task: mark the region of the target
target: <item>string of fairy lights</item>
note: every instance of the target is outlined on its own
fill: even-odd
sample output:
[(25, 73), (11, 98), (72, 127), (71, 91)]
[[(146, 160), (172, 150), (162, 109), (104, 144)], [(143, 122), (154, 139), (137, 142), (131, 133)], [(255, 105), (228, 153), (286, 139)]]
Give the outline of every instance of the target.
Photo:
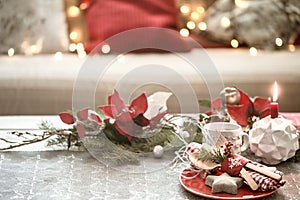
[[(207, 31), (207, 25), (204, 20), (207, 7), (203, 2), (195, 0), (181, 0), (179, 9), (181, 18), (181, 27), (179, 31), (180, 35), (184, 37), (188, 37), (192, 33), (199, 33)], [(232, 24), (231, 20), (225, 16), (220, 19), (220, 25), (224, 28), (229, 28)], [(245, 8), (249, 6), (249, 1), (241, 0), (234, 0), (235, 6)], [(236, 48), (240, 47), (240, 43), (235, 37), (231, 39), (230, 44), (232, 48)], [(283, 46), (283, 40), (279, 37), (274, 37), (274, 44), (279, 48)], [(249, 51), (250, 55), (255, 56), (258, 54), (258, 49), (255, 47), (249, 47)], [(286, 46), (289, 51), (294, 52), (296, 48), (294, 44), (290, 44)]]
[[(77, 53), (78, 57), (81, 58), (85, 58), (85, 57), (87, 54), (84, 48), (84, 44), (83, 43), (85, 39), (84, 38), (84, 31), (83, 33), (84, 27), (80, 26), (74, 26), (70, 28), (69, 35), (70, 42), (69, 47), (69, 51), (72, 52)], [(72, 19), (78, 21), (83, 18), (83, 14), (82, 12), (88, 7), (87, 3), (81, 2), (78, 6), (76, 5), (65, 5), (67, 6), (66, 10), (67, 18), (70, 22)], [(82, 22), (81, 25), (83, 24)]]
[[(181, 23), (180, 27), (179, 32), (182, 37), (189, 37), (192, 32), (203, 32), (207, 30), (207, 24), (204, 22), (205, 14), (207, 7), (200, 2), (202, 1), (197, 2), (196, 0), (192, 1), (186, 1), (180, 0), (179, 10), (181, 19)], [(69, 27), (69, 52), (76, 53), (79, 58), (85, 58), (87, 54), (84, 47), (85, 35), (86, 34), (84, 31), (85, 27), (81, 27), (83, 23), (78, 23), (78, 20), (83, 20), (83, 14), (84, 10), (88, 7), (87, 3), (82, 2), (78, 4), (78, 1), (71, 0), (69, 1), (73, 3), (66, 4), (66, 12), (67, 20), (72, 21), (76, 21), (77, 19), (77, 24), (81, 24), (80, 25)], [(223, 17), (220, 21), (220, 25), (225, 28), (231, 26), (231, 22), (229, 18)], [(241, 0), (235, 0), (235, 5), (242, 7), (248, 6), (249, 1)], [(240, 45), (237, 39), (233, 38), (230, 43), (232, 48), (238, 48)], [(258, 53), (258, 49), (254, 47), (249, 47), (249, 52), (251, 56), (256, 56)], [(278, 37), (274, 39), (274, 44), (280, 48), (283, 44), (283, 40)], [(28, 50), (28, 55), (32, 55), (36, 54), (36, 49), (34, 44)], [(54, 59), (61, 60), (63, 57), (63, 53), (59, 51), (54, 54)], [(7, 52), (7, 56), (11, 57), (15, 55), (15, 51), (13, 48), (9, 48)], [(296, 47), (292, 44), (288, 44), (288, 50), (292, 52), (296, 50)], [(107, 47), (105, 47), (103, 53), (107, 54), (110, 51), (107, 51)]]
[[(70, 23), (75, 22), (76, 26), (69, 26), (69, 46), (68, 48), (69, 52), (76, 53), (79, 58), (85, 58), (87, 54), (84, 47), (85, 36), (84, 29), (80, 20), (84, 20), (83, 17), (83, 11), (89, 6), (85, 3), (81, 3), (77, 5), (80, 1), (72, 0), (68, 0), (70, 1), (65, 1), (66, 5), (66, 20)], [(39, 53), (40, 52), (36, 50), (38, 45), (34, 44), (29, 46), (28, 47), (25, 52), (25, 55), (34, 55)], [(58, 51), (54, 53), (54, 59), (57, 60), (62, 60), (63, 56), (63, 52), (59, 51)], [(11, 57), (15, 55), (15, 49), (13, 48), (9, 48), (7, 52), (7, 56)]]

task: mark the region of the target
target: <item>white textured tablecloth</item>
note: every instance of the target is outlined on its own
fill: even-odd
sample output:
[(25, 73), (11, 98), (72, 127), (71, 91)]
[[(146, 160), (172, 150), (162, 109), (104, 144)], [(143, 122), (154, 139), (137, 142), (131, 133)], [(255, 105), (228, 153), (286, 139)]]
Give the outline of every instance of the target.
[[(36, 146), (32, 145), (15, 149), (17, 151), (0, 151), (0, 199), (18, 199), (57, 200), (66, 199), (79, 200), (86, 199), (90, 200), (109, 199), (118, 200), (129, 199), (136, 200), (143, 199), (150, 200), (154, 199), (159, 200), (188, 200), (206, 199), (186, 191), (180, 184), (179, 175), (184, 166), (179, 164), (175, 165), (169, 162), (176, 155), (164, 155), (164, 159), (141, 159), (141, 163), (137, 165), (128, 165), (124, 164), (114, 168), (105, 165), (87, 152), (73, 151), (55, 151), (45, 147), (45, 143), (41, 143)], [(285, 173), (284, 178), (287, 182), (284, 187), (279, 189), (272, 195), (265, 198), (267, 200), (298, 200), (300, 183), (300, 163), (289, 160), (276, 166), (281, 171)], [(53, 123), (55, 127), (67, 127), (60, 120), (58, 116), (0, 116), (0, 134), (5, 134), (6, 131), (19, 130), (36, 130), (41, 120), (46, 120)], [(139, 173), (129, 173), (129, 168), (132, 172), (137, 168)], [(157, 164), (163, 166), (158, 169)]]

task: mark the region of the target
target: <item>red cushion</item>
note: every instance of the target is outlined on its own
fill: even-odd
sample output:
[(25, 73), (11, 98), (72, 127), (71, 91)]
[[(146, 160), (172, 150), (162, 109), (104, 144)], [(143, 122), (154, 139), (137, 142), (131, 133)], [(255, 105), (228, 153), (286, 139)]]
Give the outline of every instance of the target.
[[(89, 52), (100, 43), (112, 36), (118, 33), (135, 28), (146, 27), (158, 27), (172, 29), (176, 30), (178, 18), (177, 17), (177, 10), (175, 0), (95, 0), (90, 2), (85, 14), (86, 18), (88, 34), (89, 39), (85, 46), (87, 52)], [(145, 39), (149, 38), (151, 40), (155, 39), (156, 35), (145, 35)], [(186, 51), (186, 47), (176, 49)]]

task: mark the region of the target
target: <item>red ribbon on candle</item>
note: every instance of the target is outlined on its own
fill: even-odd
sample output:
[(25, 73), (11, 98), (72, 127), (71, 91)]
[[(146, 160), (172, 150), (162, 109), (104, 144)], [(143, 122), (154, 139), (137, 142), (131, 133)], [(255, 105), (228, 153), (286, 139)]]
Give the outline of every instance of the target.
[(276, 102), (271, 102), (271, 118), (277, 118), (278, 116), (278, 103)]
[(277, 83), (275, 80), (273, 90), (273, 98), (271, 104), (270, 103), (271, 109), (271, 118), (277, 118), (278, 116), (278, 108), (279, 106), (277, 102), (278, 96), (278, 90)]

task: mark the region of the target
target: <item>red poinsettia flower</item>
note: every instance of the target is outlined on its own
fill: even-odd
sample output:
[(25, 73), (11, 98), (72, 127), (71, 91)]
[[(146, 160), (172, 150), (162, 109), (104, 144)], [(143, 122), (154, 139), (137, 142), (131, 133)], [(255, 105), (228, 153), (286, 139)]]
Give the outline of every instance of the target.
[(240, 100), (238, 105), (232, 105), (226, 104), (227, 110), (230, 115), (236, 122), (242, 126), (247, 126), (250, 118), (254, 116), (256, 116), (260, 118), (263, 118), (269, 115), (270, 115), (270, 103), (269, 99), (264, 98), (256, 97), (252, 100), (248, 95), (241, 91), (241, 90), (237, 89), (240, 95)]
[[(88, 107), (84, 109), (77, 112), (77, 116), (75, 117), (71, 114), (67, 112), (65, 112), (59, 113), (59, 116), (62, 121), (67, 124), (72, 125), (70, 124), (75, 124), (79, 137), (82, 138), (84, 137), (86, 130), (86, 129), (91, 128), (93, 129), (93, 123), (96, 125), (101, 125), (102, 121), (99, 116), (99, 115), (94, 112), (90, 111)], [(92, 123), (87, 123), (90, 122)]]
[(155, 121), (159, 121), (165, 114), (160, 114), (155, 117), (151, 119), (147, 119), (144, 115), (148, 108), (148, 104), (146, 95), (144, 93), (139, 96), (133, 100), (129, 106), (124, 103), (120, 97), (118, 91), (114, 90), (113, 94), (108, 97), (108, 105), (98, 107), (105, 115), (112, 119), (112, 123), (114, 127), (118, 130), (118, 132), (124, 136), (129, 140), (131, 140), (132, 136), (142, 133), (143, 127), (153, 124), (151, 120)]
[(75, 123), (76, 119), (74, 119), (73, 115), (67, 112), (62, 112), (58, 114), (60, 115), (59, 116), (63, 123), (64, 122), (66, 124), (70, 125)]

